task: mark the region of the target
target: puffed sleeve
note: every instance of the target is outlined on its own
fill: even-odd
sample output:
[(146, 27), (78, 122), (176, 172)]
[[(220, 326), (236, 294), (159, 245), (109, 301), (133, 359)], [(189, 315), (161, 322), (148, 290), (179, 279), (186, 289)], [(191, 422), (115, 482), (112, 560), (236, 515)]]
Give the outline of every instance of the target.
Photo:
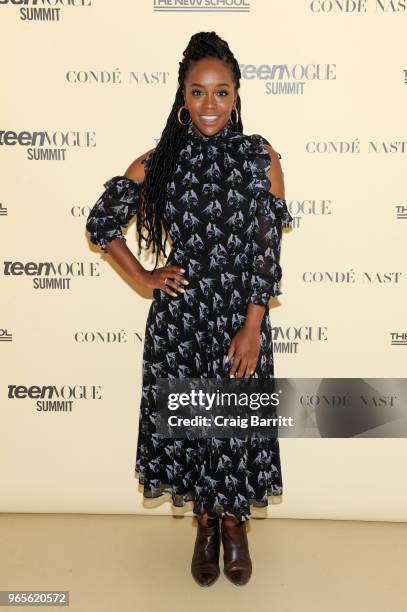
[(293, 219), (288, 210), (286, 200), (277, 196), (270, 191), (271, 183), (267, 175), (271, 162), (270, 156), (263, 144), (271, 144), (263, 137), (255, 133), (252, 137), (254, 150), (253, 167), (253, 190), (257, 204), (251, 237), (252, 250), (250, 284), (250, 293), (249, 302), (267, 307), (270, 298), (283, 294), (278, 285), (282, 277), (282, 269), (280, 265), (280, 259), (283, 225), (288, 225), (292, 223)]
[(88, 216), (86, 223), (86, 229), (89, 234), (90, 241), (106, 253), (106, 244), (116, 238), (126, 240), (121, 230), (128, 225), (136, 213), (143, 181), (135, 181), (124, 176), (115, 176), (104, 183), (105, 190), (95, 203)]

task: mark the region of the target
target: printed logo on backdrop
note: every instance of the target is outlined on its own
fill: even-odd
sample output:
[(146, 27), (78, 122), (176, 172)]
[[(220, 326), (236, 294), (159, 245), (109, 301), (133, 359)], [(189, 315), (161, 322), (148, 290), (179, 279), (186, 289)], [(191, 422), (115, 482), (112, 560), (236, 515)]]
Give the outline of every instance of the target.
[(407, 219), (407, 206), (405, 205), (396, 205), (396, 215), (397, 219)]
[(28, 277), (32, 282), (32, 289), (49, 290), (71, 290), (71, 281), (81, 278), (91, 278), (100, 276), (100, 262), (55, 262), (51, 261), (43, 262), (26, 262), (5, 260), (3, 263), (3, 276)]
[(361, 14), (370, 12), (381, 13), (403, 13), (407, 12), (407, 4), (406, 0), (343, 0), (341, 3), (336, 0), (311, 0), (308, 4), (311, 13), (337, 14)]
[(332, 200), (328, 199), (291, 199), (287, 201), (287, 206), (293, 218), (292, 228), (300, 228), (302, 224), (301, 223), (302, 218), (311, 216), (314, 217), (321, 217), (330, 216), (333, 214), (332, 207)]
[(396, 332), (392, 331), (394, 332), (390, 332), (391, 344), (393, 346), (407, 346), (407, 331), (402, 331)]
[(291, 95), (296, 96), (304, 94), (306, 85), (312, 81), (329, 81), (336, 80), (336, 64), (268, 64), (264, 63), (259, 65), (253, 64), (239, 64), (241, 72), (242, 79), (265, 81), (264, 86), (264, 93), (267, 95), (282, 95), (287, 96)]
[(150, 72), (140, 71), (135, 71), (123, 72), (118, 68), (111, 70), (75, 70), (77, 69), (68, 70), (65, 74), (65, 80), (71, 84), (82, 85), (96, 84), (101, 85), (119, 85), (123, 84), (138, 85), (168, 85), (170, 72), (168, 71), (154, 71)]
[(47, 22), (60, 20), (66, 9), (88, 7), (92, 6), (92, 0), (0, 0), (0, 6), (10, 5), (17, 10), (21, 21)]
[(153, 11), (156, 12), (212, 12), (249, 12), (251, 4), (248, 0), (188, 0), (188, 2), (176, 0), (153, 0)]
[(96, 132), (86, 131), (82, 132), (76, 131), (35, 131), (31, 132), (25, 130), (18, 132), (11, 130), (0, 130), (0, 146), (13, 147), (21, 147), (25, 149), (26, 157), (29, 161), (65, 161), (68, 150), (76, 150), (96, 147)]
[(322, 326), (303, 325), (298, 327), (292, 326), (283, 327), (278, 325), (272, 325), (272, 332), (273, 350), (274, 354), (281, 354), (292, 355), (299, 354), (301, 350), (308, 344), (328, 342), (328, 327)]
[(79, 330), (74, 333), (74, 341), (79, 344), (94, 344), (103, 345), (120, 344), (124, 345), (131, 344), (143, 344), (143, 337), (137, 332), (127, 332), (123, 329), (118, 330)]
[(395, 285), (393, 286), (401, 285), (404, 275), (402, 271), (373, 271), (358, 271), (354, 269), (339, 271), (332, 270), (330, 271), (307, 271), (303, 273), (302, 278), (304, 283), (318, 285), (365, 285), (378, 286)]
[(0, 216), (6, 216), (8, 213), (7, 207), (2, 204), (4, 203), (0, 202)]
[(59, 386), (50, 384), (42, 385), (8, 385), (8, 391), (7, 398), (10, 400), (20, 400), (29, 401), (30, 405), (34, 406), (37, 412), (47, 412), (51, 413), (60, 412), (72, 412), (73, 408), (78, 407), (79, 402), (86, 400), (97, 400), (102, 399), (102, 385), (63, 385)]
[(370, 140), (366, 142), (361, 142), (359, 138), (349, 140), (331, 140), (311, 141), (305, 142), (305, 149), (307, 153), (316, 154), (357, 154), (362, 153), (385, 154), (403, 154), (407, 153), (407, 140), (398, 140), (378, 141)]
[(11, 342), (13, 339), (12, 333), (7, 330), (8, 329), (0, 328), (0, 342)]

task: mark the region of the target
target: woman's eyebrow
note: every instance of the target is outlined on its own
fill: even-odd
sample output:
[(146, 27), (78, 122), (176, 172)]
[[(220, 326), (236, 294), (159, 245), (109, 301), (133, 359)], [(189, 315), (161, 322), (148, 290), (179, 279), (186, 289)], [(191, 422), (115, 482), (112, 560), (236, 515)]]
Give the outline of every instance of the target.
[[(197, 86), (204, 87), (205, 85), (198, 83), (191, 83), (190, 86)], [(219, 83), (215, 86), (225, 86), (229, 87), (230, 85), (227, 83)]]

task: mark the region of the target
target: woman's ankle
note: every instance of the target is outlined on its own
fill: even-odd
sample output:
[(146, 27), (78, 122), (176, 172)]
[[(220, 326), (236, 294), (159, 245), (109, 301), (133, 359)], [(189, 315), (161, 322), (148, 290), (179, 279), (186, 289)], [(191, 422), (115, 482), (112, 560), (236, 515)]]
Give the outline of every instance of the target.
[(219, 523), (219, 516), (211, 516), (206, 513), (204, 513), (198, 515), (198, 523), (202, 526), (214, 527), (215, 526)]
[(224, 515), (224, 521), (227, 525), (231, 525), (239, 527), (243, 526), (247, 521), (243, 521), (242, 519), (235, 516), (228, 515)]
[(207, 525), (208, 516), (207, 513), (202, 513), (197, 515), (197, 520), (200, 525), (205, 526)]

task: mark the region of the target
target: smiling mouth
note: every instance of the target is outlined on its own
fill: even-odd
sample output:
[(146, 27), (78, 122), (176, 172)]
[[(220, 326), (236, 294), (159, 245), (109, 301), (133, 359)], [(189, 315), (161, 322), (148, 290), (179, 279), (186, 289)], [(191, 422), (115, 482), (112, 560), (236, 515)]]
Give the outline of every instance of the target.
[(215, 115), (200, 115), (201, 122), (202, 121), (208, 123), (215, 123), (219, 118), (219, 116)]

